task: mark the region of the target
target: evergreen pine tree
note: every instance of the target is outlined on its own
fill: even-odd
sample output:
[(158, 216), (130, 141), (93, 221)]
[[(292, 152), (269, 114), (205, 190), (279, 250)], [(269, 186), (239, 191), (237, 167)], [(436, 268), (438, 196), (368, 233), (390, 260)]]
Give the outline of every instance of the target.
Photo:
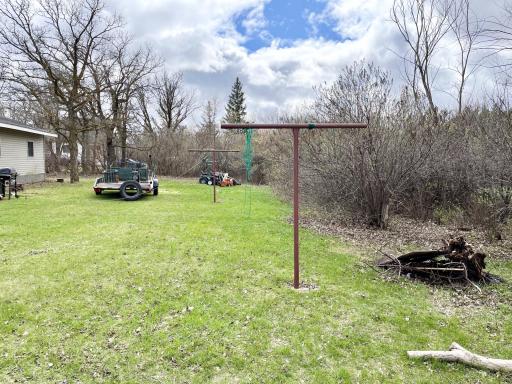
[(225, 115), (223, 119), (224, 123), (246, 123), (246, 113), (245, 96), (240, 79), (237, 77), (233, 85), (232, 89), (227, 105), (225, 109)]
[[(247, 111), (246, 113), (245, 96), (240, 79), (237, 77), (233, 86), (225, 111), (225, 115), (223, 119), (223, 123), (238, 124), (238, 123), (243, 124), (248, 123), (246, 119)], [(243, 154), (243, 159), (245, 164), (246, 176), (246, 181), (250, 182), (250, 177), (252, 165), (252, 137), (253, 129), (238, 129), (231, 132), (237, 134), (243, 134), (245, 137), (245, 142)]]

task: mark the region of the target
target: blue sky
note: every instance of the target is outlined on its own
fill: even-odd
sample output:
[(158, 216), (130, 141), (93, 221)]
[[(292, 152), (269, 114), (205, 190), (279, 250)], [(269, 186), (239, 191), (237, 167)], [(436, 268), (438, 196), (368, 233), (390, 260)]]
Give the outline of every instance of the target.
[(248, 16), (250, 17), (251, 10), (247, 10), (236, 17), (235, 22), (236, 28), (238, 32), (247, 38), (242, 45), (251, 52), (257, 51), (259, 49), (270, 46), (272, 41), (279, 40), (279, 45), (284, 47), (292, 45), (295, 41), (313, 38), (321, 38), (327, 40), (342, 40), (342, 36), (334, 30), (335, 24), (333, 19), (323, 16), (321, 21), (316, 18), (314, 24), (312, 18), (324, 14), (328, 3), (324, 0), (272, 0), (264, 5), (263, 11), (264, 25), (255, 30), (248, 29), (244, 25), (244, 21)]

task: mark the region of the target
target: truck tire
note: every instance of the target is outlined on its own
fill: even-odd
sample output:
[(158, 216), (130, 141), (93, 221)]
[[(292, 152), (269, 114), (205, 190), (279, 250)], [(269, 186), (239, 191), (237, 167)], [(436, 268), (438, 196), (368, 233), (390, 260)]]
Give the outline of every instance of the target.
[(137, 200), (141, 197), (143, 193), (142, 188), (138, 182), (133, 180), (129, 180), (122, 183), (120, 190), (121, 197), (126, 201), (133, 201)]
[(153, 195), (156, 196), (157, 196), (159, 191), (158, 192), (159, 186), (159, 182), (157, 178), (154, 178), (153, 181)]

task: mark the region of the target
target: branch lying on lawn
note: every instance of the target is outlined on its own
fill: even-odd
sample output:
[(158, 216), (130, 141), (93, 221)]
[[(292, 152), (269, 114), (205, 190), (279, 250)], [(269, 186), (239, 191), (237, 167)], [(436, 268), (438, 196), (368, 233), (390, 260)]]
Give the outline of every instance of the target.
[(473, 353), (467, 350), (455, 342), (453, 342), (450, 347), (449, 351), (407, 351), (408, 358), (432, 359), (451, 362), (458, 362), (482, 369), (486, 369), (496, 371), (512, 372), (512, 360), (497, 359), (481, 356)]

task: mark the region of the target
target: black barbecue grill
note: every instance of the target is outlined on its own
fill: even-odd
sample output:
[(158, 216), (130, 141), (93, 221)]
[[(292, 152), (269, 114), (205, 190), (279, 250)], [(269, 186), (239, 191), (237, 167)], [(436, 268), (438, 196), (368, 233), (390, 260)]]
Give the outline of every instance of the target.
[(6, 196), (10, 199), (12, 194), (17, 198), (18, 197), (17, 193), (18, 189), (17, 180), (17, 173), (15, 169), (11, 168), (0, 168), (0, 199)]

